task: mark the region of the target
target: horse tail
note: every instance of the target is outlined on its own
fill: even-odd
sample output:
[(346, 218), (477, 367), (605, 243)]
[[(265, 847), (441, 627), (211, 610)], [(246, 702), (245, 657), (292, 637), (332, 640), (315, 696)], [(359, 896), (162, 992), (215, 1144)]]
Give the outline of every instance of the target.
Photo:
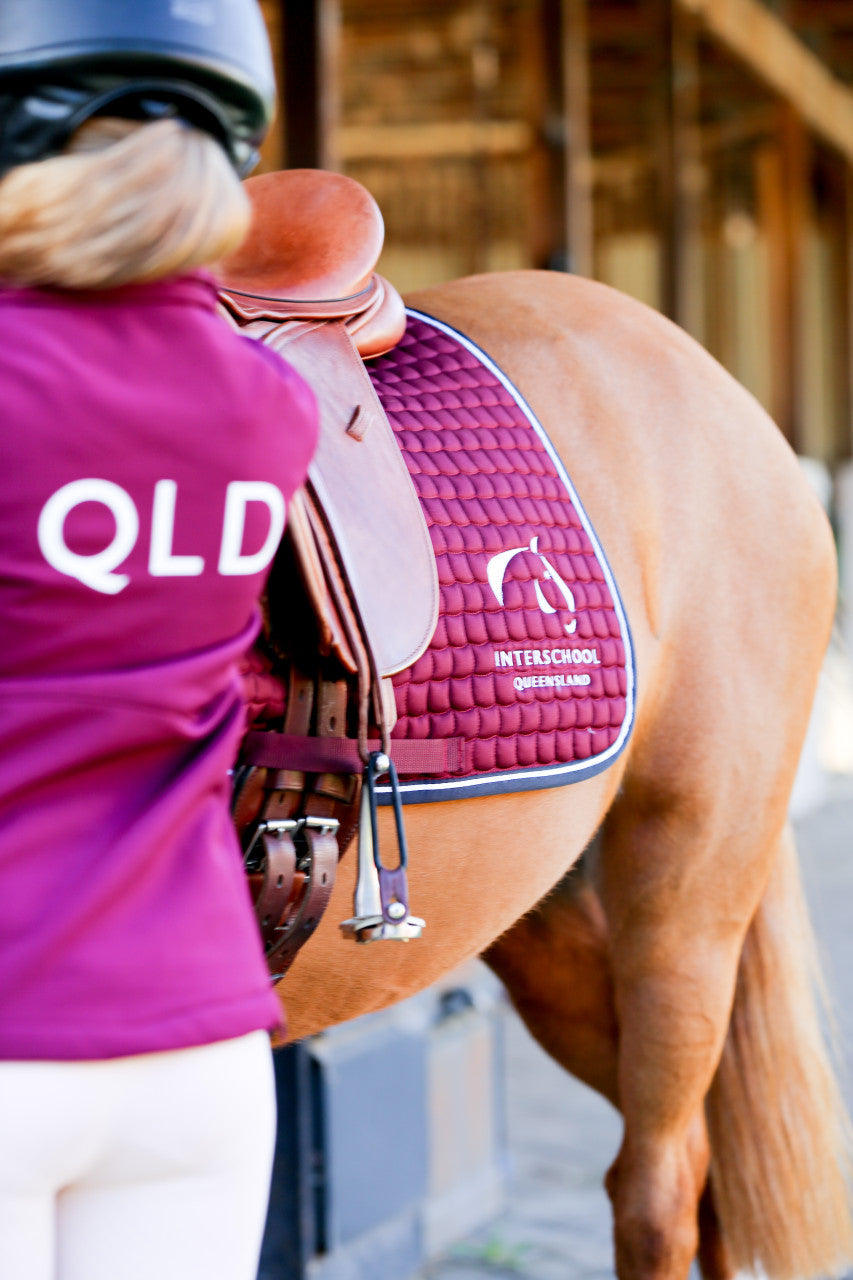
[(780, 856), (745, 940), (727, 1041), (706, 1105), (711, 1151), (711, 1186), (722, 1230), (736, 1270), (762, 1271), (773, 1280), (835, 1275), (847, 1268), (853, 1255), (853, 1224), (850, 1211), (851, 1129), (827, 1045), (832, 1029), (816, 948), (801, 886), (793, 835), (788, 827), (781, 838)]

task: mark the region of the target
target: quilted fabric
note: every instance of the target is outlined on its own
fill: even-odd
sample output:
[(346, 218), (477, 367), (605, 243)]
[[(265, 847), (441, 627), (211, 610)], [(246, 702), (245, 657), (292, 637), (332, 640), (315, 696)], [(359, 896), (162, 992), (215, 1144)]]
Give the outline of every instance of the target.
[(395, 349), (369, 366), (372, 381), (391, 423), (423, 507), (437, 559), (441, 608), (433, 642), (415, 665), (394, 679), (399, 720), (392, 737), (410, 739), (461, 738), (464, 743), (464, 772), (402, 781), (403, 800), (416, 802), (556, 785), (586, 777), (610, 764), (626, 743), (633, 719), (633, 661), (628, 626), (615, 584), (594, 532), (558, 456), (522, 396), (483, 352), (460, 334), (432, 318), (410, 311), (405, 337)]

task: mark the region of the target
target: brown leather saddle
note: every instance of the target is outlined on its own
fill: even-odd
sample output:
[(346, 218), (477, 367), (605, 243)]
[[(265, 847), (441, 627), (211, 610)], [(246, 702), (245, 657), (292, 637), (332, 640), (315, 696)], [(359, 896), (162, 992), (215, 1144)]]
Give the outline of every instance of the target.
[(252, 231), (240, 250), (224, 264), (221, 300), (233, 324), (281, 353), (305, 378), (318, 398), (320, 441), (304, 488), (291, 502), (287, 530), (269, 578), (263, 635), (252, 673), (260, 720), (246, 736), (236, 774), (234, 810), (271, 971), (281, 977), (317, 924), (331, 893), (337, 861), (359, 826), (359, 893), (349, 931), (358, 939), (416, 936), (423, 924), (409, 914), (401, 807), (397, 804), (398, 865), (385, 867), (378, 851), (373, 784), (386, 773), (393, 785), (409, 744), (390, 741), (396, 711), (390, 677), (415, 662), (429, 644), (438, 618), (438, 582), (432, 546), (417, 495), (363, 362), (392, 348), (405, 331), (405, 310), (398, 292), (374, 271), (385, 235), (381, 213), (370, 194), (351, 178), (317, 170), (291, 170), (252, 178), (245, 185), (253, 207)]

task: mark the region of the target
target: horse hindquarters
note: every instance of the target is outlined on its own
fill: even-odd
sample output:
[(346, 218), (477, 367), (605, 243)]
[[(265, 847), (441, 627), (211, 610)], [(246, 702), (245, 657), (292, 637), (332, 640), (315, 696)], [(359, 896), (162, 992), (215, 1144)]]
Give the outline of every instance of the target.
[[(604, 918), (552, 896), (529, 922), (521, 922), (487, 952), (536, 1037), (568, 1068), (615, 1100), (625, 1116), (625, 1140), (610, 1175), (619, 1280), (680, 1280), (698, 1249), (707, 1275), (721, 1277), (731, 1270), (727, 1235), (720, 1235), (706, 1180), (710, 1160), (738, 1263), (761, 1262), (773, 1277), (825, 1274), (849, 1248), (850, 1232), (838, 1174), (820, 1215), (812, 1203), (829, 1167), (838, 1170), (838, 1115), (831, 1121), (831, 1080), (818, 1036), (785, 1030), (805, 1016), (804, 985), (785, 976), (803, 968), (802, 935), (767, 940), (770, 916), (793, 911), (794, 891), (780, 892), (778, 863), (786, 808), (834, 606), (834, 557), (829, 532), (789, 450), (759, 407), (691, 341), (636, 304), (576, 279), (521, 277), (457, 283), (422, 303), (475, 337), (522, 386), (572, 469), (623, 590), (638, 657), (638, 717), (619, 794), (603, 824), (597, 885)], [(501, 329), (501, 312), (511, 300), (545, 337), (527, 346)], [(594, 971), (602, 1007), (591, 1010), (579, 995), (578, 977)], [(758, 1180), (751, 1217), (736, 1179), (740, 1163)], [(584, 942), (569, 946), (561, 936), (581, 913)], [(732, 1044), (717, 1075), (737, 986)], [(704, 1101), (713, 1084), (711, 1155)], [(757, 957), (780, 974), (756, 981)], [(764, 1220), (773, 1206), (772, 1246)], [(763, 1161), (746, 1153), (767, 1143)]]
[[(754, 963), (782, 963), (762, 931), (792, 898), (774, 876), (787, 803), (833, 609), (834, 573), (830, 536), (793, 458), (767, 417), (695, 344), (640, 305), (572, 276), (522, 273), (457, 282), (424, 292), (413, 303), (471, 336), (514, 378), (566, 459), (620, 584), (637, 654), (638, 698), (634, 735), (617, 766), (574, 787), (413, 808), (407, 822), (412, 850), (412, 900), (431, 923), (422, 943), (390, 954), (369, 949), (356, 961), (337, 933), (335, 903), (283, 991), (295, 1036), (391, 1003), (485, 949), (535, 1034), (560, 1062), (613, 1098), (625, 1116), (625, 1140), (610, 1175), (619, 1280), (684, 1280), (698, 1248), (707, 1275), (719, 1280), (728, 1273), (727, 1252), (706, 1187), (709, 1160), (742, 1258), (772, 1263), (763, 1248), (766, 1188), (760, 1184), (752, 1219), (739, 1222), (740, 1198), (733, 1169), (773, 1126), (773, 1095), (783, 1134), (754, 1176), (782, 1184), (774, 1210), (773, 1277), (823, 1273), (846, 1247), (844, 1216), (811, 1224), (805, 1243), (800, 1209), (821, 1179), (812, 1162), (836, 1158), (814, 1133), (836, 1131), (810, 1098), (790, 1099), (797, 1080), (824, 1079), (820, 1049), (786, 1036), (785, 1022), (799, 1019), (797, 996), (751, 974)], [(569, 905), (552, 893), (535, 917), (521, 919), (571, 865), (604, 816), (595, 896)], [(754, 1032), (756, 1003), (775, 1035), (763, 1055), (737, 1030), (743, 1008)], [(721, 1123), (732, 1130), (711, 1156), (704, 1105), (712, 1083)], [(737, 985), (733, 1044), (748, 1043), (719, 1069)], [(336, 892), (338, 904), (352, 894), (353, 860), (344, 860)], [(784, 1119), (792, 1107), (803, 1135), (784, 1138)], [(575, 977), (593, 972), (596, 986), (581, 988)], [(536, 857), (522, 858), (523, 843), (534, 843)]]
[(813, 935), (801, 888), (792, 835), (786, 829), (772, 878), (750, 927), (743, 950), (727, 1040), (706, 1105), (711, 1148), (711, 1185), (723, 1233), (737, 1269), (761, 1269), (774, 1278), (835, 1274), (853, 1257), (853, 1234), (848, 1203), (850, 1160), (847, 1142), (849, 1125), (824, 1044), (815, 996), (822, 989)]

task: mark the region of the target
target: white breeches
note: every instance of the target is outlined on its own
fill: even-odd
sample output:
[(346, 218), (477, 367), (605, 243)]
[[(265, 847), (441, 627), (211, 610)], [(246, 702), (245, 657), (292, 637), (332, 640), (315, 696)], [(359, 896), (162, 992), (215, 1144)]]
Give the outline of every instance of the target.
[(97, 1062), (0, 1062), (0, 1277), (4, 1280), (248, 1280), (255, 1280), (266, 1211), (275, 1131), (275, 1095), (269, 1037), (262, 1031), (204, 1047)]

